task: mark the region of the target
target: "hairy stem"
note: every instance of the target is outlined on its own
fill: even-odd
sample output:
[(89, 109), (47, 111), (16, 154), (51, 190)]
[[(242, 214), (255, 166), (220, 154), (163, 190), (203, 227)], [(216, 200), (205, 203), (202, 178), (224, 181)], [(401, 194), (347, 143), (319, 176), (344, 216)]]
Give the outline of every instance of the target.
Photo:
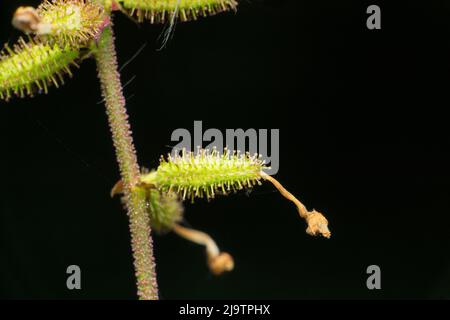
[(113, 32), (110, 25), (104, 31), (98, 43), (98, 48), (96, 52), (97, 67), (108, 118), (124, 188), (124, 192), (130, 224), (131, 240), (139, 299), (158, 300), (158, 294), (149, 217), (146, 210), (145, 198), (134, 186), (138, 183), (140, 174), (130, 129), (118, 68)]

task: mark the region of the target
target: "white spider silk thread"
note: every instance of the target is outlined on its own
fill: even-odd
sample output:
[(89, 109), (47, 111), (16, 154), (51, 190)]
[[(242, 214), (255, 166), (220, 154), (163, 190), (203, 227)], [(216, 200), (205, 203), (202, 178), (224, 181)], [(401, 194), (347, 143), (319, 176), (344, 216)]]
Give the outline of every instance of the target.
[(164, 30), (162, 34), (163, 38), (161, 46), (159, 49), (159, 51), (165, 48), (168, 42), (171, 38), (173, 35), (175, 28), (179, 7), (181, 0), (177, 0), (177, 3), (174, 10), (170, 21), (168, 27)]

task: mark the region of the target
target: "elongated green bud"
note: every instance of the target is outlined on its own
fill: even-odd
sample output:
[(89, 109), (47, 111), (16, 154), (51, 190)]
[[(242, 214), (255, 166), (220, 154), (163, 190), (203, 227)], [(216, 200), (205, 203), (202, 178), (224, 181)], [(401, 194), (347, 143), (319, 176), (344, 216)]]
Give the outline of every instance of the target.
[(68, 45), (77, 47), (84, 46), (90, 41), (98, 38), (104, 27), (110, 23), (109, 18), (106, 14), (104, 9), (101, 5), (88, 0), (46, 0), (36, 9), (29, 7), (21, 7), (16, 10), (12, 23), (17, 28), (27, 33), (35, 34), (40, 38), (52, 43), (55, 42), (64, 47)]
[(226, 11), (233, 10), (235, 11), (237, 7), (237, 2), (234, 0), (118, 0), (117, 2), (126, 10), (130, 12), (130, 15), (136, 15), (139, 21), (147, 20), (151, 23), (163, 23), (170, 20), (175, 13), (177, 19), (182, 21), (195, 20), (199, 17), (204, 16), (204, 17)]
[(63, 83), (63, 74), (67, 73), (71, 77), (70, 65), (76, 65), (75, 61), (79, 56), (79, 51), (69, 47), (62, 48), (55, 44), (53, 45), (31, 41), (27, 43), (21, 38), (16, 46), (12, 49), (8, 46), (0, 53), (0, 99), (8, 100), (13, 94), (23, 98), (25, 95), (32, 96), (36, 92), (40, 93), (42, 92), (47, 93), (49, 86), (53, 85), (57, 87)]
[(244, 154), (237, 152), (232, 153), (226, 149), (222, 155), (215, 150), (211, 152), (207, 150), (200, 150), (196, 153), (183, 151), (182, 155), (168, 156), (167, 160), (163, 158), (157, 170), (142, 176), (140, 181), (145, 185), (153, 185), (160, 190), (167, 192), (172, 191), (177, 193), (184, 199), (188, 198), (194, 200), (195, 197), (205, 198), (213, 198), (217, 194), (228, 194), (229, 192), (251, 187), (258, 183), (261, 178), (261, 171), (265, 168), (264, 163), (258, 155), (250, 156), (248, 153)]

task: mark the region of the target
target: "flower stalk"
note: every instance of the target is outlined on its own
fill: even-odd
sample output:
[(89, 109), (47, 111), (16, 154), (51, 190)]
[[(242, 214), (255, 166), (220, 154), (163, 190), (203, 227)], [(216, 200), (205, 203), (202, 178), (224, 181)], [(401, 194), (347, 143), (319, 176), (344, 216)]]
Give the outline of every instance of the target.
[(280, 184), (276, 179), (265, 173), (261, 171), (261, 177), (266, 180), (272, 183), (277, 190), (281, 193), (281, 195), (295, 204), (297, 208), (300, 217), (306, 220), (308, 226), (305, 232), (312, 236), (321, 235), (326, 238), (331, 238), (331, 233), (328, 227), (328, 222), (326, 218), (319, 212), (315, 210), (308, 211), (303, 203), (302, 203), (293, 195)]
[(100, 82), (112, 135), (124, 188), (123, 191), (130, 224), (131, 240), (139, 299), (154, 300), (158, 299), (158, 293), (152, 243), (150, 222), (146, 207), (146, 195), (137, 188), (133, 188), (139, 183), (140, 174), (126, 109), (118, 67), (112, 28), (108, 26), (104, 30), (100, 38), (95, 54)]

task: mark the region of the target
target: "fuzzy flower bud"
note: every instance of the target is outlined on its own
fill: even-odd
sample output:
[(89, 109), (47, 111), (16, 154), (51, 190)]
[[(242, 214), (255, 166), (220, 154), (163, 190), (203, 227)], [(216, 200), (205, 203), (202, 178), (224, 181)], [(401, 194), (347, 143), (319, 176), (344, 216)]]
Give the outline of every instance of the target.
[(90, 41), (98, 38), (103, 28), (109, 24), (109, 19), (105, 12), (103, 6), (87, 0), (46, 0), (36, 9), (29, 7), (22, 7), (18, 8), (14, 15), (12, 23), (17, 28), (28, 34), (35, 34), (40, 38), (49, 42), (55, 42), (62, 46), (70, 45), (76, 47), (85, 46)]
[(250, 188), (259, 183), (261, 170), (265, 168), (263, 162), (258, 155), (241, 154), (237, 152), (232, 153), (226, 149), (222, 155), (214, 149), (211, 153), (207, 150), (200, 150), (196, 153), (183, 151), (181, 155), (177, 155), (173, 157), (170, 154), (167, 159), (162, 158), (159, 166), (157, 170), (145, 175), (141, 176), (141, 182), (145, 185), (153, 185), (160, 190), (166, 192), (174, 192), (180, 195), (183, 199), (206, 198), (214, 198), (216, 194), (225, 194), (246, 188)]
[(22, 39), (11, 49), (8, 45), (0, 54), (0, 99), (8, 100), (13, 94), (23, 98), (25, 95), (32, 96), (36, 92), (42, 92), (47, 93), (49, 86), (53, 85), (57, 87), (63, 83), (63, 74), (67, 74), (72, 75), (70, 69), (71, 64), (76, 66), (75, 60), (80, 56), (77, 50), (68, 47), (62, 48), (57, 45), (44, 44), (31, 41), (27, 43)]
[(183, 217), (183, 206), (181, 202), (178, 197), (173, 193), (162, 193), (155, 189), (146, 190), (147, 194), (148, 211), (150, 217), (150, 221), (152, 229), (158, 232), (163, 232), (172, 230), (175, 223), (177, 223), (181, 221)]

